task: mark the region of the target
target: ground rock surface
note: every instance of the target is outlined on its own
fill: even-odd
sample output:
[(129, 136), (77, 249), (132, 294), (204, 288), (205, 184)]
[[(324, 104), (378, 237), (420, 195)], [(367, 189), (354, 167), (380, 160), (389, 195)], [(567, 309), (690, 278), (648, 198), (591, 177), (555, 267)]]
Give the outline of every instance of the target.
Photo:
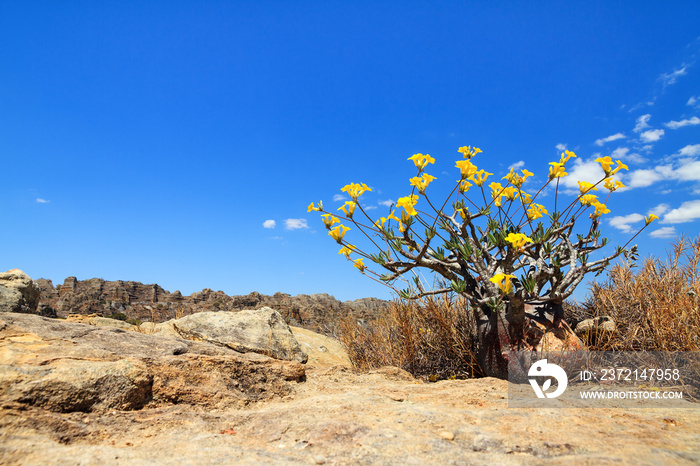
[[(516, 409), (507, 407), (507, 382), (491, 378), (423, 383), (399, 368), (384, 368), (362, 374), (353, 372), (343, 361), (342, 350), (325, 337), (291, 329), (310, 356), (303, 381), (304, 366), (296, 362), (279, 361), (255, 354), (241, 355), (228, 348), (159, 335), (146, 335), (93, 325), (70, 323), (34, 316), (4, 314), (0, 318), (0, 464), (44, 465), (171, 464), (175, 465), (264, 464), (697, 464), (700, 460), (700, 409)], [(70, 366), (71, 361), (87, 364), (92, 361), (117, 364), (112, 372), (95, 369), (94, 377), (111, 372), (122, 384), (107, 384), (111, 394), (132, 393), (131, 400), (138, 400), (139, 381), (152, 377), (152, 400), (141, 406), (123, 406), (124, 399), (103, 397), (104, 405), (66, 409), (29, 397), (15, 398), (12, 386), (34, 380), (40, 383), (48, 378), (30, 370), (64, 371), (88, 384), (90, 378), (81, 366)], [(21, 369), (26, 371), (20, 383), (12, 372)], [(146, 347), (153, 349), (148, 357), (142, 357)], [(54, 366), (61, 361), (69, 368)]]

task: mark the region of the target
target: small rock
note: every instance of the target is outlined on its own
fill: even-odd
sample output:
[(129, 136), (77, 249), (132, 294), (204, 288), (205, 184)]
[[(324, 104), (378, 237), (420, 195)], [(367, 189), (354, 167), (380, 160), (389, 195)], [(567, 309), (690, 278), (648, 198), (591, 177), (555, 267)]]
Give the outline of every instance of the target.
[(447, 431), (442, 431), (438, 433), (440, 437), (449, 441), (453, 441), (455, 437), (453, 432)]
[(313, 458), (314, 463), (319, 465), (324, 464), (325, 464), (327, 460), (326, 459), (323, 455), (315, 455)]

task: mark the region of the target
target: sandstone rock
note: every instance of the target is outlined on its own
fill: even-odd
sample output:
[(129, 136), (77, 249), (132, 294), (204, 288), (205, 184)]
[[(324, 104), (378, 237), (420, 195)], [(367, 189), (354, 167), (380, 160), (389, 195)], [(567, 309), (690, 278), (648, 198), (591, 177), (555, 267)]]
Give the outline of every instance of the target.
[(244, 353), (253, 352), (283, 360), (294, 360), (305, 364), (308, 358), (282, 317), (277, 311), (269, 308), (263, 308), (255, 310), (247, 310), (236, 312), (202, 312), (171, 321), (164, 326), (172, 328), (180, 337), (190, 340), (203, 341), (230, 348), (236, 351)]
[(36, 313), (40, 295), (40, 290), (30, 277), (22, 271), (18, 269), (13, 269), (0, 274), (0, 312)]
[(575, 332), (578, 336), (582, 337), (593, 331), (600, 332), (613, 332), (617, 329), (615, 323), (611, 317), (605, 316), (587, 319), (580, 322), (575, 326)]
[(329, 337), (302, 328), (290, 326), (291, 331), (303, 350), (308, 356), (307, 365), (319, 367), (336, 366), (352, 367), (347, 351), (339, 341)]
[(276, 360), (259, 354), (244, 355), (230, 349), (205, 343), (125, 331), (121, 329), (67, 322), (33, 315), (7, 313), (0, 316), (0, 406), (33, 406), (59, 412), (83, 411), (130, 410), (167, 403), (191, 403), (203, 406), (231, 406), (288, 394), (292, 388), (288, 383), (303, 381), (305, 377), (304, 367), (300, 363)]

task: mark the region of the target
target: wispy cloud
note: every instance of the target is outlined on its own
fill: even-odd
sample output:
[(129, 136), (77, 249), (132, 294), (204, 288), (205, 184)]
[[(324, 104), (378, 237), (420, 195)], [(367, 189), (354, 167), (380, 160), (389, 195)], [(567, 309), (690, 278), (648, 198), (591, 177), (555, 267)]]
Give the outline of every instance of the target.
[(308, 229), (309, 227), (306, 219), (286, 219), (285, 222), (285, 227), (287, 230)]
[(698, 106), (699, 103), (700, 105), (700, 96), (691, 96), (687, 102), (687, 104), (685, 105), (696, 107), (694, 106)]
[(700, 118), (695, 116), (689, 119), (685, 119), (678, 121), (670, 121), (664, 124), (667, 128), (672, 129), (677, 129), (685, 126), (700, 125)]
[(384, 205), (382, 206), (390, 207), (395, 204), (395, 201), (390, 199), (386, 199), (388, 200), (380, 201), (377, 203), (380, 205)]
[(43, 204), (50, 203), (50, 202), (51, 201), (40, 198), (36, 198), (36, 202), (39, 203)]
[(664, 87), (671, 85), (676, 83), (679, 77), (687, 74), (687, 66), (683, 65), (682, 67), (669, 73), (664, 73), (659, 76), (659, 79), (662, 83)]
[(647, 160), (639, 154), (635, 153), (629, 153), (629, 148), (625, 147), (619, 147), (612, 152), (610, 156), (614, 159), (619, 159), (625, 161), (636, 163), (642, 163)]
[(624, 183), (628, 189), (648, 187), (655, 183), (664, 179), (664, 175), (657, 169), (639, 169), (631, 172), (625, 176)]
[(670, 209), (670, 207), (668, 204), (662, 203), (651, 209), (648, 213), (651, 215), (651, 214), (656, 215), (658, 218)]
[(635, 128), (632, 130), (637, 133), (638, 133), (649, 127), (649, 126), (648, 122), (651, 117), (650, 113), (649, 115), (648, 113), (637, 118), (637, 122)]
[(339, 202), (341, 201), (345, 201), (347, 198), (343, 195), (341, 194), (337, 194), (333, 196), (333, 201)]
[(676, 236), (677, 234), (675, 227), (663, 227), (649, 233), (649, 236), (657, 238), (670, 238)]
[(271, 220), (271, 219), (269, 220), (265, 220), (262, 225), (263, 225), (264, 228), (269, 229), (274, 229), (276, 225), (276, 224), (275, 220)]
[(557, 150), (561, 151), (565, 151), (567, 148), (566, 144), (560, 143), (559, 143), (555, 146)]
[(700, 144), (696, 144), (692, 145), (688, 145), (684, 147), (679, 150), (679, 156), (688, 157), (700, 156)]
[(657, 129), (655, 130), (649, 130), (644, 132), (640, 134), (640, 136), (643, 142), (647, 143), (651, 142), (655, 142), (659, 140), (664, 136), (665, 132), (663, 129)]
[(521, 160), (515, 163), (514, 163), (508, 167), (509, 169), (518, 170), (525, 166), (525, 162)]
[(672, 210), (665, 214), (661, 223), (666, 224), (674, 224), (690, 222), (700, 217), (700, 200), (685, 201), (680, 207)]
[(624, 216), (618, 216), (614, 217), (609, 220), (610, 225), (624, 233), (631, 233), (636, 230), (632, 228), (631, 224), (637, 223), (643, 220), (645, 218), (640, 214), (635, 213)]
[(621, 133), (617, 133), (610, 136), (596, 140), (595, 144), (599, 146), (603, 146), (605, 143), (621, 139), (623, 139), (627, 136)]

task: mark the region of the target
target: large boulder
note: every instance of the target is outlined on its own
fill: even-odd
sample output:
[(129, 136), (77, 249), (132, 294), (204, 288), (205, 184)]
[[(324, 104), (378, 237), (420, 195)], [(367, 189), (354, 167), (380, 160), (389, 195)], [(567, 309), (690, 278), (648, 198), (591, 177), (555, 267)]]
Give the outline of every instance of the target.
[(286, 322), (279, 312), (267, 307), (254, 310), (245, 310), (237, 312), (201, 312), (157, 325), (156, 329), (167, 334), (176, 335), (187, 340), (202, 341), (230, 348), (236, 351), (244, 353), (257, 353), (278, 359), (306, 363), (308, 356), (302, 349)]
[(32, 314), (37, 313), (37, 308), (40, 296), (40, 290), (30, 277), (22, 271), (18, 269), (12, 269), (8, 271), (0, 274), (0, 312), (13, 312), (28, 313)]
[(0, 406), (24, 409), (28, 406), (38, 407), (57, 412), (101, 412), (109, 410), (135, 410), (167, 404), (193, 404), (209, 407), (243, 406), (255, 401), (290, 394), (291, 383), (305, 380), (304, 365), (293, 361), (281, 361), (258, 354), (243, 354), (221, 346), (169, 337), (146, 335), (141, 333), (16, 313), (0, 314)]

